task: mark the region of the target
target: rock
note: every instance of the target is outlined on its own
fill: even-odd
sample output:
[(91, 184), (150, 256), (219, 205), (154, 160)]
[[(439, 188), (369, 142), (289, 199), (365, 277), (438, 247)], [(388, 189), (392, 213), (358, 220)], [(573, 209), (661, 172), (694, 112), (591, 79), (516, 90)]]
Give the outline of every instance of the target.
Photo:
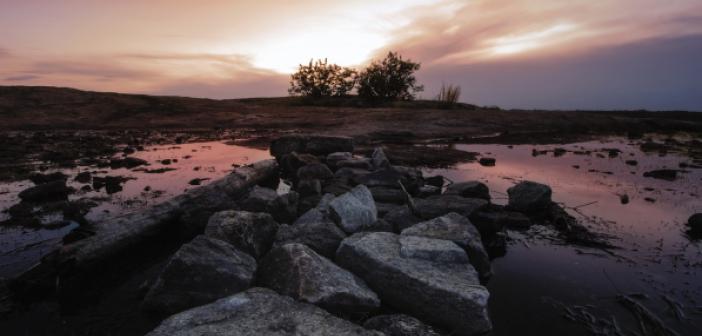
[(270, 151), (272, 156), (279, 158), (286, 154), (293, 152), (304, 153), (309, 153), (317, 155), (326, 155), (337, 152), (353, 152), (353, 139), (348, 137), (335, 136), (301, 135), (292, 135), (279, 138), (271, 142)]
[(423, 221), (421, 218), (413, 214), (407, 205), (397, 207), (389, 211), (383, 218), (386, 221), (391, 224), (396, 232), (400, 232), (406, 228)]
[(435, 186), (429, 185), (425, 185), (421, 187), (420, 187), (418, 191), (416, 196), (421, 198), (425, 198), (441, 194), (441, 188)]
[[(145, 160), (133, 157), (126, 157), (122, 159), (112, 159), (109, 164), (112, 169), (125, 168), (129, 169), (144, 165), (148, 165), (148, 162)], [(162, 164), (170, 164), (170, 160), (163, 160), (169, 162)]]
[(636, 166), (638, 165), (638, 161), (636, 160), (627, 160), (626, 159), (625, 164), (632, 166)]
[(261, 261), (258, 274), (258, 281), (262, 286), (270, 288), (282, 295), (287, 295), (297, 300), (317, 305), (328, 311), (339, 314), (365, 313), (373, 311), (380, 307), (380, 301), (377, 296), (362, 280), (351, 273), (341, 268), (328, 259), (320, 255), (305, 245), (293, 243), (274, 248)]
[(372, 224), (368, 227), (366, 227), (362, 230), (365, 232), (393, 232), (395, 231), (393, 225), (383, 219), (378, 219), (377, 221)]
[(702, 237), (702, 213), (696, 213), (691, 216), (688, 220), (687, 225), (689, 228), (689, 233), (697, 237)]
[(432, 328), (413, 317), (402, 314), (394, 314), (390, 315), (381, 315), (370, 318), (363, 325), (366, 329), (377, 330), (388, 336), (441, 336), (441, 334)]
[(297, 175), (298, 179), (303, 180), (315, 179), (322, 180), (327, 180), (331, 179), (335, 176), (331, 171), (326, 165), (319, 163), (315, 164), (310, 164), (302, 167), (297, 170)]
[(251, 255), (257, 259), (261, 257), (268, 252), (274, 241), (278, 226), (272, 216), (266, 213), (257, 213), (242, 211), (227, 210), (216, 213), (210, 218), (205, 229), (205, 235), (229, 242), (237, 248)]
[(457, 335), (477, 335), (490, 331), (492, 327), (488, 314), (487, 308), (489, 293), (485, 287), (479, 285), (477, 275), (472, 266), (465, 264), (447, 263), (402, 257), (400, 239), (396, 234), (381, 232), (359, 233), (345, 239), (338, 249), (336, 259), (337, 263), (363, 279), (379, 296), (384, 304), (388, 304), (394, 308), (443, 327)]
[(376, 202), (376, 207), (378, 214), (379, 217), (383, 217), (390, 212), (395, 209), (399, 207), (401, 207), (401, 205), (396, 204), (392, 204)]
[(294, 191), (291, 191), (285, 194), (278, 195), (270, 204), (267, 210), (278, 223), (292, 223), (297, 217), (300, 197), (298, 193)]
[(277, 192), (273, 189), (261, 187), (257, 185), (251, 189), (248, 195), (245, 199), (241, 201), (240, 205), (243, 210), (251, 212), (267, 212), (270, 205), (278, 196)]
[(327, 183), (322, 189), (322, 193), (327, 194), (332, 194), (336, 196), (341, 195), (348, 192), (352, 190), (352, 186), (348, 184), (346, 180), (342, 179), (337, 179), (335, 178)]
[(375, 148), (371, 156), (371, 161), (373, 169), (377, 170), (382, 169), (384, 169), (390, 167), (390, 163), (387, 157), (382, 148), (378, 147), (379, 148)]
[(495, 166), (496, 162), (496, 159), (494, 158), (487, 157), (483, 157), (479, 159), (479, 164), (483, 166)]
[(643, 176), (646, 177), (665, 180), (668, 181), (674, 181), (677, 177), (678, 170), (668, 169), (659, 169), (661, 170), (657, 170), (649, 171), (644, 173)]
[(470, 216), (470, 220), (483, 235), (489, 235), (501, 231), (505, 228), (518, 229), (528, 229), (532, 224), (531, 219), (522, 213), (513, 211), (507, 211), (501, 206), (494, 206), (474, 213)]
[(319, 254), (328, 258), (333, 259), (337, 248), (346, 235), (341, 229), (328, 219), (320, 218), (319, 220), (311, 221), (306, 221), (300, 224), (288, 225), (281, 225), (276, 235), (273, 247), (276, 248), (286, 244), (295, 243), (305, 244)]
[(354, 233), (362, 230), (362, 228), (372, 225), (377, 219), (377, 210), (371, 193), (366, 186), (360, 185), (348, 192), (336, 198), (329, 203), (331, 217), (338, 226), (347, 233)]
[(299, 302), (289, 297), (282, 296), (269, 289), (261, 288), (253, 288), (244, 292), (222, 299), (210, 304), (192, 309), (170, 317), (162, 322), (157, 328), (150, 332), (147, 336), (185, 336), (218, 335), (329, 335), (349, 336), (383, 335), (377, 332), (367, 330), (348, 321), (336, 317), (313, 305)]
[(169, 260), (146, 295), (143, 304), (146, 309), (160, 313), (170, 314), (207, 303), (239, 292), (248, 289), (252, 282), (256, 271), (256, 262), (251, 256), (238, 250), (228, 243), (221, 240), (200, 235), (188, 243), (183, 245)]
[(446, 189), (445, 194), (456, 195), (469, 198), (478, 198), (488, 200), (490, 200), (490, 196), (489, 189), (484, 183), (477, 181), (471, 181), (467, 182), (456, 183), (449, 185)]
[(338, 168), (337, 163), (341, 161), (349, 160), (353, 158), (353, 154), (349, 152), (337, 152), (327, 155), (326, 159), (326, 163), (329, 167), (333, 169), (337, 169)]
[(420, 259), (432, 261), (444, 264), (449, 263), (468, 264), (470, 261), (465, 251), (453, 242), (449, 240), (436, 239), (419, 236), (405, 235), (401, 235), (400, 240), (400, 255), (404, 258)]
[(22, 201), (31, 202), (41, 202), (62, 200), (66, 200), (69, 194), (73, 193), (75, 190), (67, 186), (65, 180), (58, 180), (41, 184), (28, 188), (20, 192), (18, 196)]
[(448, 195), (444, 194), (430, 197), (425, 199), (419, 199), (415, 200), (415, 206), (416, 214), (421, 218), (426, 220), (435, 218), (447, 214), (451, 212), (455, 212), (461, 215), (468, 217), (474, 212), (482, 208), (488, 204), (487, 200), (475, 198), (467, 198), (456, 195)]
[(86, 184), (91, 182), (92, 178), (92, 176), (90, 172), (88, 171), (83, 171), (85, 172), (78, 173), (74, 179), (77, 182)]
[(370, 188), (377, 187), (382, 187), (400, 189), (399, 183), (401, 182), (405, 185), (406, 178), (403, 174), (395, 170), (391, 169), (385, 169), (361, 175), (354, 176), (354, 182), (365, 185)]
[(353, 158), (345, 160), (339, 161), (335, 164), (337, 168), (345, 168), (345, 167), (358, 169), (369, 170), (373, 169), (373, 167), (370, 160), (366, 158)]
[(309, 196), (321, 195), (322, 189), (322, 185), (320, 179), (306, 179), (304, 180), (300, 180), (297, 185), (296, 189), (299, 194), (304, 197)]
[(63, 181), (65, 182), (68, 178), (68, 176), (60, 172), (56, 172), (48, 174), (34, 173), (29, 176), (29, 180), (36, 185), (43, 184), (56, 181)]
[(433, 186), (439, 188), (443, 188), (444, 182), (444, 177), (440, 175), (436, 175), (438, 176), (434, 176), (426, 178), (424, 180), (427, 185)]
[(451, 241), (465, 250), (471, 263), (482, 277), (480, 278), (486, 278), (490, 277), (492, 273), (490, 259), (485, 249), (479, 232), (469, 219), (456, 213), (449, 213), (449, 214), (427, 221), (416, 224), (406, 229), (402, 230), (401, 235), (406, 236), (418, 236)]
[(345, 179), (355, 181), (360, 179), (364, 176), (371, 173), (369, 170), (355, 168), (345, 167), (337, 170), (333, 176), (337, 179)]
[(99, 190), (104, 187), (108, 194), (113, 194), (119, 192), (123, 190), (122, 185), (131, 178), (124, 177), (120, 176), (103, 176), (105, 177), (94, 176), (92, 180), (93, 187), (95, 190)]
[(407, 200), (407, 196), (401, 189), (384, 187), (371, 187), (370, 190), (374, 200), (378, 202), (400, 204), (405, 204)]
[(551, 198), (552, 192), (550, 187), (546, 185), (529, 181), (523, 181), (514, 186), (511, 187), (507, 190), (509, 199), (508, 204), (508, 208), (521, 212), (530, 213), (539, 211), (548, 208), (552, 202)]
[(313, 155), (304, 153), (300, 154), (293, 152), (282, 157), (281, 162), (281, 168), (288, 174), (295, 174), (298, 170), (300, 168), (307, 165), (315, 164), (319, 164), (320, 162), (319, 158)]

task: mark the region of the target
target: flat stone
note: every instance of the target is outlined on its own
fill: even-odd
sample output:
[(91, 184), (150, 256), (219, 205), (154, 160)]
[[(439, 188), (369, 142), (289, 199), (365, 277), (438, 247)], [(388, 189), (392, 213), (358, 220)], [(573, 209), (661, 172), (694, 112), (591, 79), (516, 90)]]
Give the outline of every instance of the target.
[(190, 242), (183, 245), (170, 259), (146, 295), (143, 304), (146, 309), (160, 313), (170, 314), (211, 302), (218, 299), (248, 289), (253, 280), (256, 270), (256, 262), (251, 256), (238, 250), (230, 244), (220, 240), (200, 235)]
[(305, 245), (293, 243), (274, 248), (261, 261), (258, 273), (258, 282), (263, 286), (270, 288), (283, 295), (289, 296), (297, 300), (317, 305), (328, 311), (341, 314), (360, 313), (372, 312), (380, 307), (380, 301), (375, 293), (367, 287), (364, 281), (333, 263), (332, 261), (320, 255)]
[(295, 243), (305, 244), (318, 253), (328, 258), (333, 259), (337, 248), (346, 235), (336, 224), (322, 216), (317, 220), (307, 220), (299, 224), (291, 225), (281, 225), (276, 235), (273, 247), (278, 247), (286, 244)]
[(400, 235), (382, 232), (364, 233), (356, 234), (345, 239), (337, 251), (336, 261), (342, 267), (349, 270), (366, 281), (370, 288), (376, 292), (384, 303), (398, 310), (445, 328), (455, 335), (477, 335), (490, 331), (492, 326), (487, 309), (489, 294), (486, 288), (480, 285), (475, 270), (468, 264), (445, 263), (420, 259), (403, 257), (401, 253)]
[(400, 238), (400, 255), (405, 258), (411, 258), (427, 260), (442, 263), (449, 263), (468, 264), (469, 260), (465, 251), (453, 242), (449, 240), (445, 240), (429, 238), (419, 236), (403, 235)]
[(323, 335), (356, 336), (373, 335), (382, 336), (378, 331), (370, 331), (343, 319), (334, 316), (320, 308), (313, 305), (299, 302), (289, 297), (280, 295), (269, 289), (261, 288), (253, 288), (244, 292), (222, 299), (210, 304), (192, 309), (170, 317), (162, 322), (157, 328), (150, 332), (147, 336), (192, 336), (215, 335), (263, 335), (278, 336)]

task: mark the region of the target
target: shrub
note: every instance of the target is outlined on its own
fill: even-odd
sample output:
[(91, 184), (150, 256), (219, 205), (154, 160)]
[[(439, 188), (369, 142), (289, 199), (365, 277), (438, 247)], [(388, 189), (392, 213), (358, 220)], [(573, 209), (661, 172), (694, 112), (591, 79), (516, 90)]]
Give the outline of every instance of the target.
[(358, 95), (370, 101), (405, 100), (413, 100), (417, 92), (423, 91), (423, 87), (417, 84), (413, 73), (421, 68), (419, 63), (415, 63), (410, 60), (403, 60), (399, 54), (391, 52), (381, 61), (375, 61), (365, 70), (359, 75), (358, 84)]
[(325, 59), (316, 61), (310, 60), (309, 65), (304, 65), (300, 64), (297, 72), (291, 75), (290, 87), (288, 91), (291, 95), (299, 95), (316, 98), (334, 96), (346, 96), (355, 86), (357, 78), (357, 74), (354, 69), (342, 67), (335, 64), (329, 64)]
[(454, 85), (448, 85), (442, 84), (441, 88), (437, 97), (437, 100), (446, 106), (450, 107), (456, 104), (460, 98), (461, 90), (460, 86)]

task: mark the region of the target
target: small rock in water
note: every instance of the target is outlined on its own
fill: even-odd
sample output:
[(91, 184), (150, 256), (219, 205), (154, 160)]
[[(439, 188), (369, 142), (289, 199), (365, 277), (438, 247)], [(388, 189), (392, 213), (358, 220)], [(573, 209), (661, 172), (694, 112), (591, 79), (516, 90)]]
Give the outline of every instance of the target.
[(60, 172), (56, 172), (54, 173), (48, 174), (34, 173), (29, 176), (29, 180), (33, 182), (36, 185), (43, 184), (51, 182), (60, 181), (67, 181), (68, 176)]
[(674, 181), (677, 177), (678, 170), (668, 169), (661, 169), (659, 170), (655, 170), (646, 172), (642, 175), (645, 177), (660, 179), (670, 181)]
[(75, 180), (76, 181), (80, 183), (90, 183), (92, 179), (92, 176), (90, 172), (89, 171), (85, 171), (76, 175)]
[(18, 196), (24, 201), (35, 202), (41, 202), (57, 200), (66, 200), (69, 194), (73, 193), (75, 191), (73, 188), (66, 186), (66, 180), (57, 180), (41, 184), (31, 187), (20, 192)]
[(628, 165), (632, 166), (636, 166), (638, 165), (638, 161), (636, 160), (627, 160), (624, 162)]
[(362, 280), (351, 273), (341, 268), (325, 257), (321, 256), (305, 245), (293, 243), (284, 245), (273, 249), (261, 260), (257, 275), (258, 281), (261, 285), (272, 289), (280, 294), (289, 296), (297, 300), (314, 304), (323, 308), (328, 311), (341, 314), (366, 313), (373, 311), (380, 307), (380, 301), (375, 293)]
[(484, 157), (479, 159), (479, 164), (483, 166), (495, 166), (496, 163), (496, 159), (494, 158)]
[(620, 195), (620, 200), (621, 204), (628, 204), (629, 202), (629, 196), (627, 194), (624, 194)]
[(509, 198), (508, 207), (514, 210), (527, 213), (542, 210), (548, 207), (552, 202), (551, 198), (552, 194), (551, 188), (546, 185), (530, 181), (523, 181), (512, 187), (507, 190)]
[(702, 213), (696, 213), (691, 216), (688, 220), (687, 225), (689, 227), (689, 231), (688, 232), (693, 236), (697, 238), (702, 238)]
[(466, 182), (456, 183), (449, 185), (446, 189), (445, 194), (450, 194), (459, 195), (463, 197), (472, 198), (478, 198), (483, 199), (490, 200), (490, 196), (489, 189), (484, 183), (477, 181), (470, 181)]

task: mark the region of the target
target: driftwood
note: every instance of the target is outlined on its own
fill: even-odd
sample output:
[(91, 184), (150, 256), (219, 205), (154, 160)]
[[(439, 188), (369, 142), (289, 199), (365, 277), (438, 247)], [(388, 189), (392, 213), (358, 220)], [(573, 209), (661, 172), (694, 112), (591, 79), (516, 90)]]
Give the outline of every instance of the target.
[(151, 240), (163, 235), (193, 236), (204, 229), (210, 215), (217, 211), (234, 207), (236, 201), (247, 193), (250, 188), (257, 184), (278, 184), (278, 167), (275, 160), (264, 160), (251, 165), (237, 168), (230, 175), (204, 186), (196, 188), (162, 203), (153, 206), (139, 212), (130, 213), (96, 224), (91, 228), (95, 233), (94, 235), (64, 246), (59, 250), (45, 258), (43, 262), (17, 279), (33, 281), (37, 277), (48, 277), (52, 273), (68, 275), (91, 270), (105, 265), (107, 261), (117, 259), (129, 253), (133, 247), (146, 244)]

